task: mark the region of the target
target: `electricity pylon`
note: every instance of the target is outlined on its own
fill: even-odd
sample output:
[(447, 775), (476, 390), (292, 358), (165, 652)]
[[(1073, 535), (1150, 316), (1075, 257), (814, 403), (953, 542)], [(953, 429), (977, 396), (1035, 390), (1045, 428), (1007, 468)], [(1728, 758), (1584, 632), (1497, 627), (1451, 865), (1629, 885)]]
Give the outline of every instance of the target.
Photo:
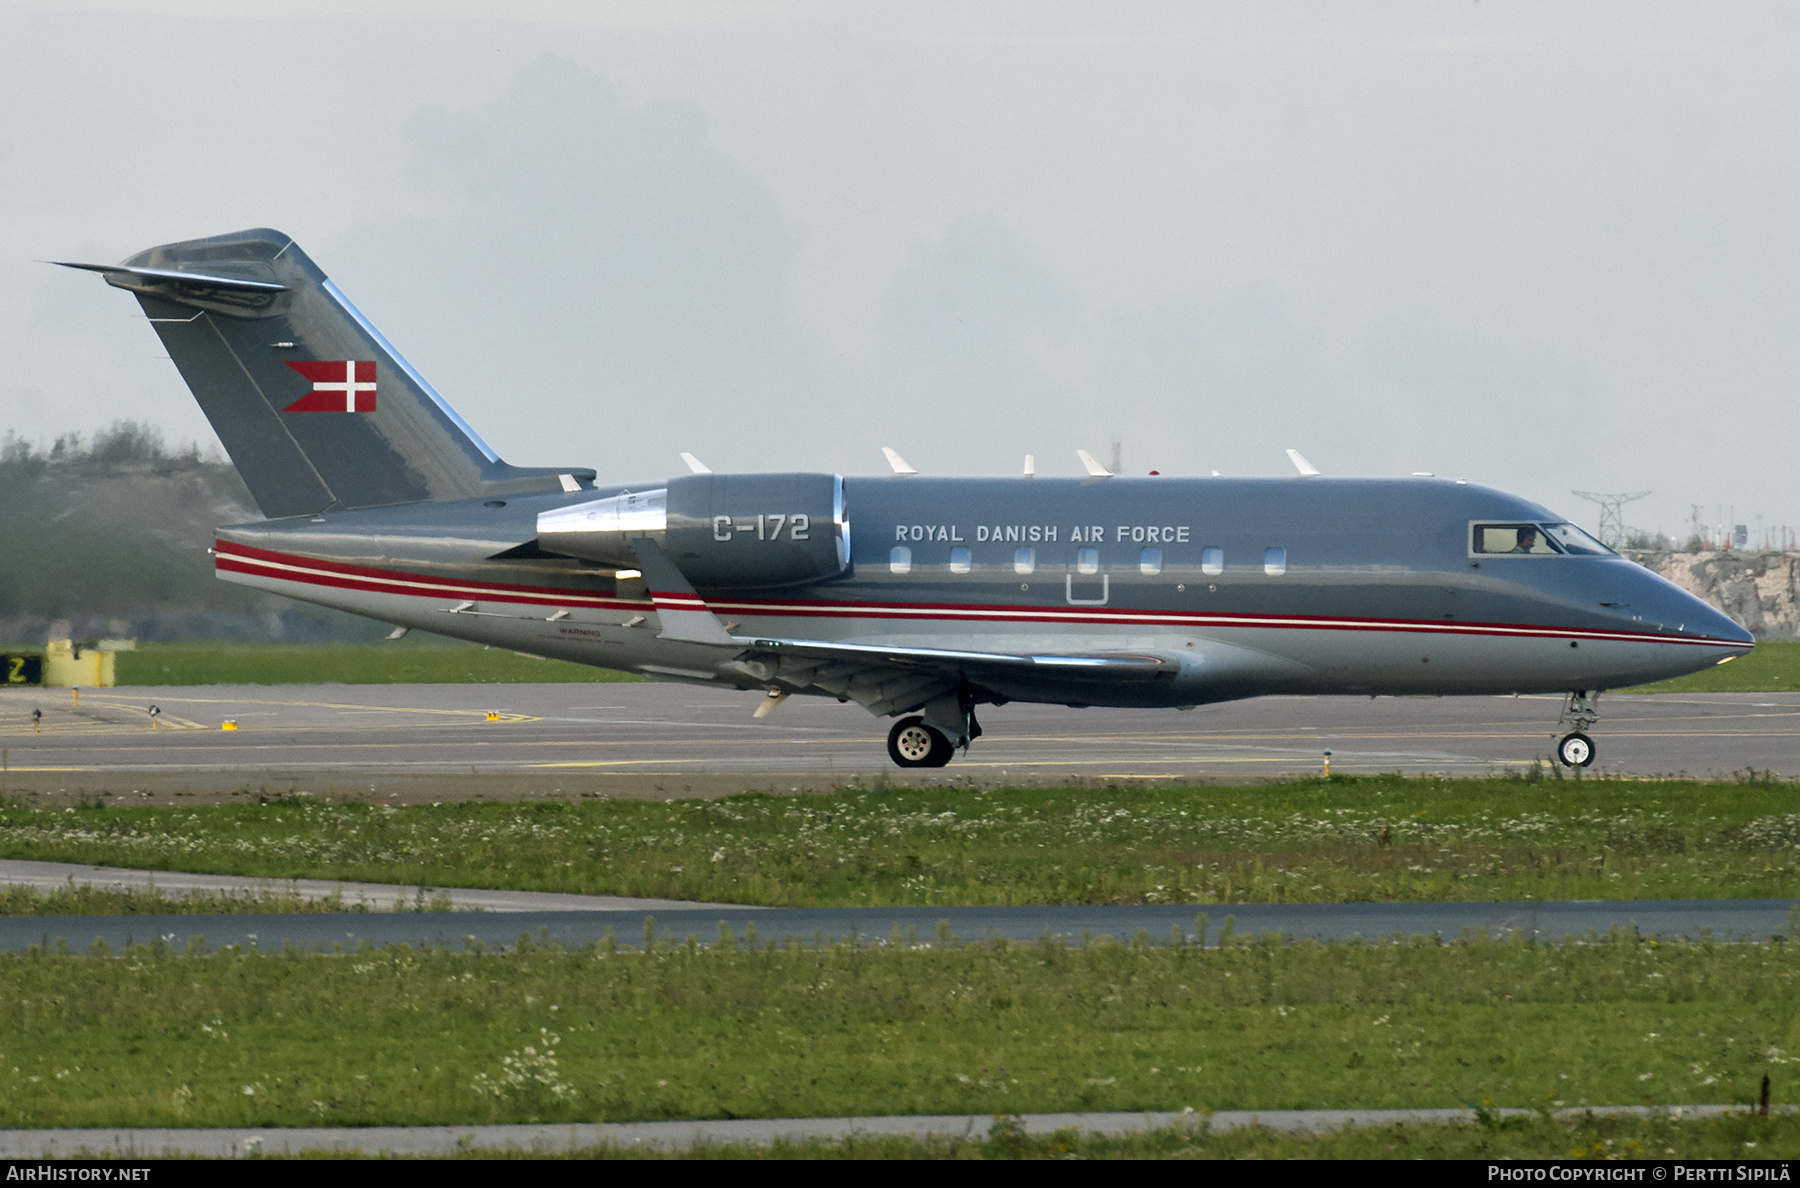
[(1625, 504), (1647, 497), (1652, 491), (1642, 491), (1626, 493), (1598, 493), (1576, 490), (1571, 493), (1600, 506), (1600, 512), (1597, 535), (1604, 544), (1616, 548), (1621, 545), (1625, 536), (1625, 528), (1622, 516), (1622, 508)]

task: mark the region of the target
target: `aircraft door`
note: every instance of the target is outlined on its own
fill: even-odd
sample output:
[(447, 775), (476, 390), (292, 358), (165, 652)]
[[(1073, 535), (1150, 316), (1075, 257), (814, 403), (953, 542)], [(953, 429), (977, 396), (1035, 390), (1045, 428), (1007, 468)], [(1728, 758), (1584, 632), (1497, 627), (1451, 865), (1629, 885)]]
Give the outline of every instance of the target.
[(1110, 597), (1110, 575), (1102, 570), (1099, 547), (1085, 544), (1076, 550), (1075, 563), (1071, 570), (1065, 574), (1065, 598), (1068, 604), (1080, 606), (1098, 606), (1107, 604)]

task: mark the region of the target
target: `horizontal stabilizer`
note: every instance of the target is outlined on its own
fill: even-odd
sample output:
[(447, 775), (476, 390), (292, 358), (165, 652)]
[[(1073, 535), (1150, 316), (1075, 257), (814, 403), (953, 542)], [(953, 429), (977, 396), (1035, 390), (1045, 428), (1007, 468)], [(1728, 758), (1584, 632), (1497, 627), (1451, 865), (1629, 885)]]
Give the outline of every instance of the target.
[(206, 289), (217, 289), (272, 293), (289, 291), (289, 286), (269, 281), (206, 274), (197, 272), (60, 261), (52, 261), (59, 266), (102, 273), (108, 281), (118, 287), (152, 292), (157, 287), (170, 284)]

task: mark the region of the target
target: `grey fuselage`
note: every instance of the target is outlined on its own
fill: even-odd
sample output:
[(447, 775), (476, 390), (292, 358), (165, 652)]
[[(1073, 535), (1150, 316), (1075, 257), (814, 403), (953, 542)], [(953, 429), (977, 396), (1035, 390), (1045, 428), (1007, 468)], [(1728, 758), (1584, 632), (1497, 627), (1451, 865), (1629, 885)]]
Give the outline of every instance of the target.
[[(821, 580), (744, 589), (694, 582), (695, 591), (733, 636), (1010, 654), (1147, 654), (1167, 662), (1162, 680), (1117, 682), (1062, 672), (984, 672), (972, 700), (1176, 707), (1276, 693), (1392, 695), (1558, 692), (1630, 686), (1699, 670), (1750, 650), (1752, 636), (1724, 615), (1645, 568), (1616, 555), (1474, 555), (1472, 522), (1558, 523), (1542, 506), (1486, 487), (1439, 479), (929, 478), (844, 478), (850, 557), (841, 572)], [(389, 622), (551, 657), (673, 679), (768, 687), (726, 647), (669, 637), (644, 583), (606, 564), (549, 554), (537, 545), (538, 515), (628, 491), (625, 487), (423, 503), (278, 519), (220, 529), (217, 562), (221, 577)], [(902, 699), (864, 703), (886, 714), (912, 709)], [(844, 695), (825, 685), (788, 691)]]

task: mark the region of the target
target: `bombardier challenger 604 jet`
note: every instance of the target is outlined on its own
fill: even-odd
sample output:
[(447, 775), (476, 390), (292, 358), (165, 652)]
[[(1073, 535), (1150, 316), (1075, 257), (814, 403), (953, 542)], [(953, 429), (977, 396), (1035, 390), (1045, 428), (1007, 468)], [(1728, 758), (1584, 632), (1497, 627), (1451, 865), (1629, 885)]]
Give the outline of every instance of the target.
[(938, 767), (980, 735), (977, 707), (1016, 701), (1116, 707), (1180, 707), (1273, 694), (1567, 694), (1558, 759), (1588, 765), (1599, 691), (1689, 673), (1748, 652), (1753, 639), (1731, 620), (1535, 503), (1461, 480), (1324, 478), (1296, 455), (1297, 478), (1117, 477), (1083, 454), (1089, 477), (947, 478), (919, 477), (890, 449), (891, 476), (850, 478), (829, 473), (715, 474), (685, 454), (691, 474), (642, 484), (600, 483), (591, 468), (521, 468), (503, 462), (284, 233), (257, 229), (150, 248), (117, 265), (74, 264), (135, 295), (267, 519), (219, 528), (214, 553), (218, 577), (397, 625), (647, 676), (761, 691), (760, 717), (792, 694), (827, 695), (894, 719), (888, 753), (902, 767)]

